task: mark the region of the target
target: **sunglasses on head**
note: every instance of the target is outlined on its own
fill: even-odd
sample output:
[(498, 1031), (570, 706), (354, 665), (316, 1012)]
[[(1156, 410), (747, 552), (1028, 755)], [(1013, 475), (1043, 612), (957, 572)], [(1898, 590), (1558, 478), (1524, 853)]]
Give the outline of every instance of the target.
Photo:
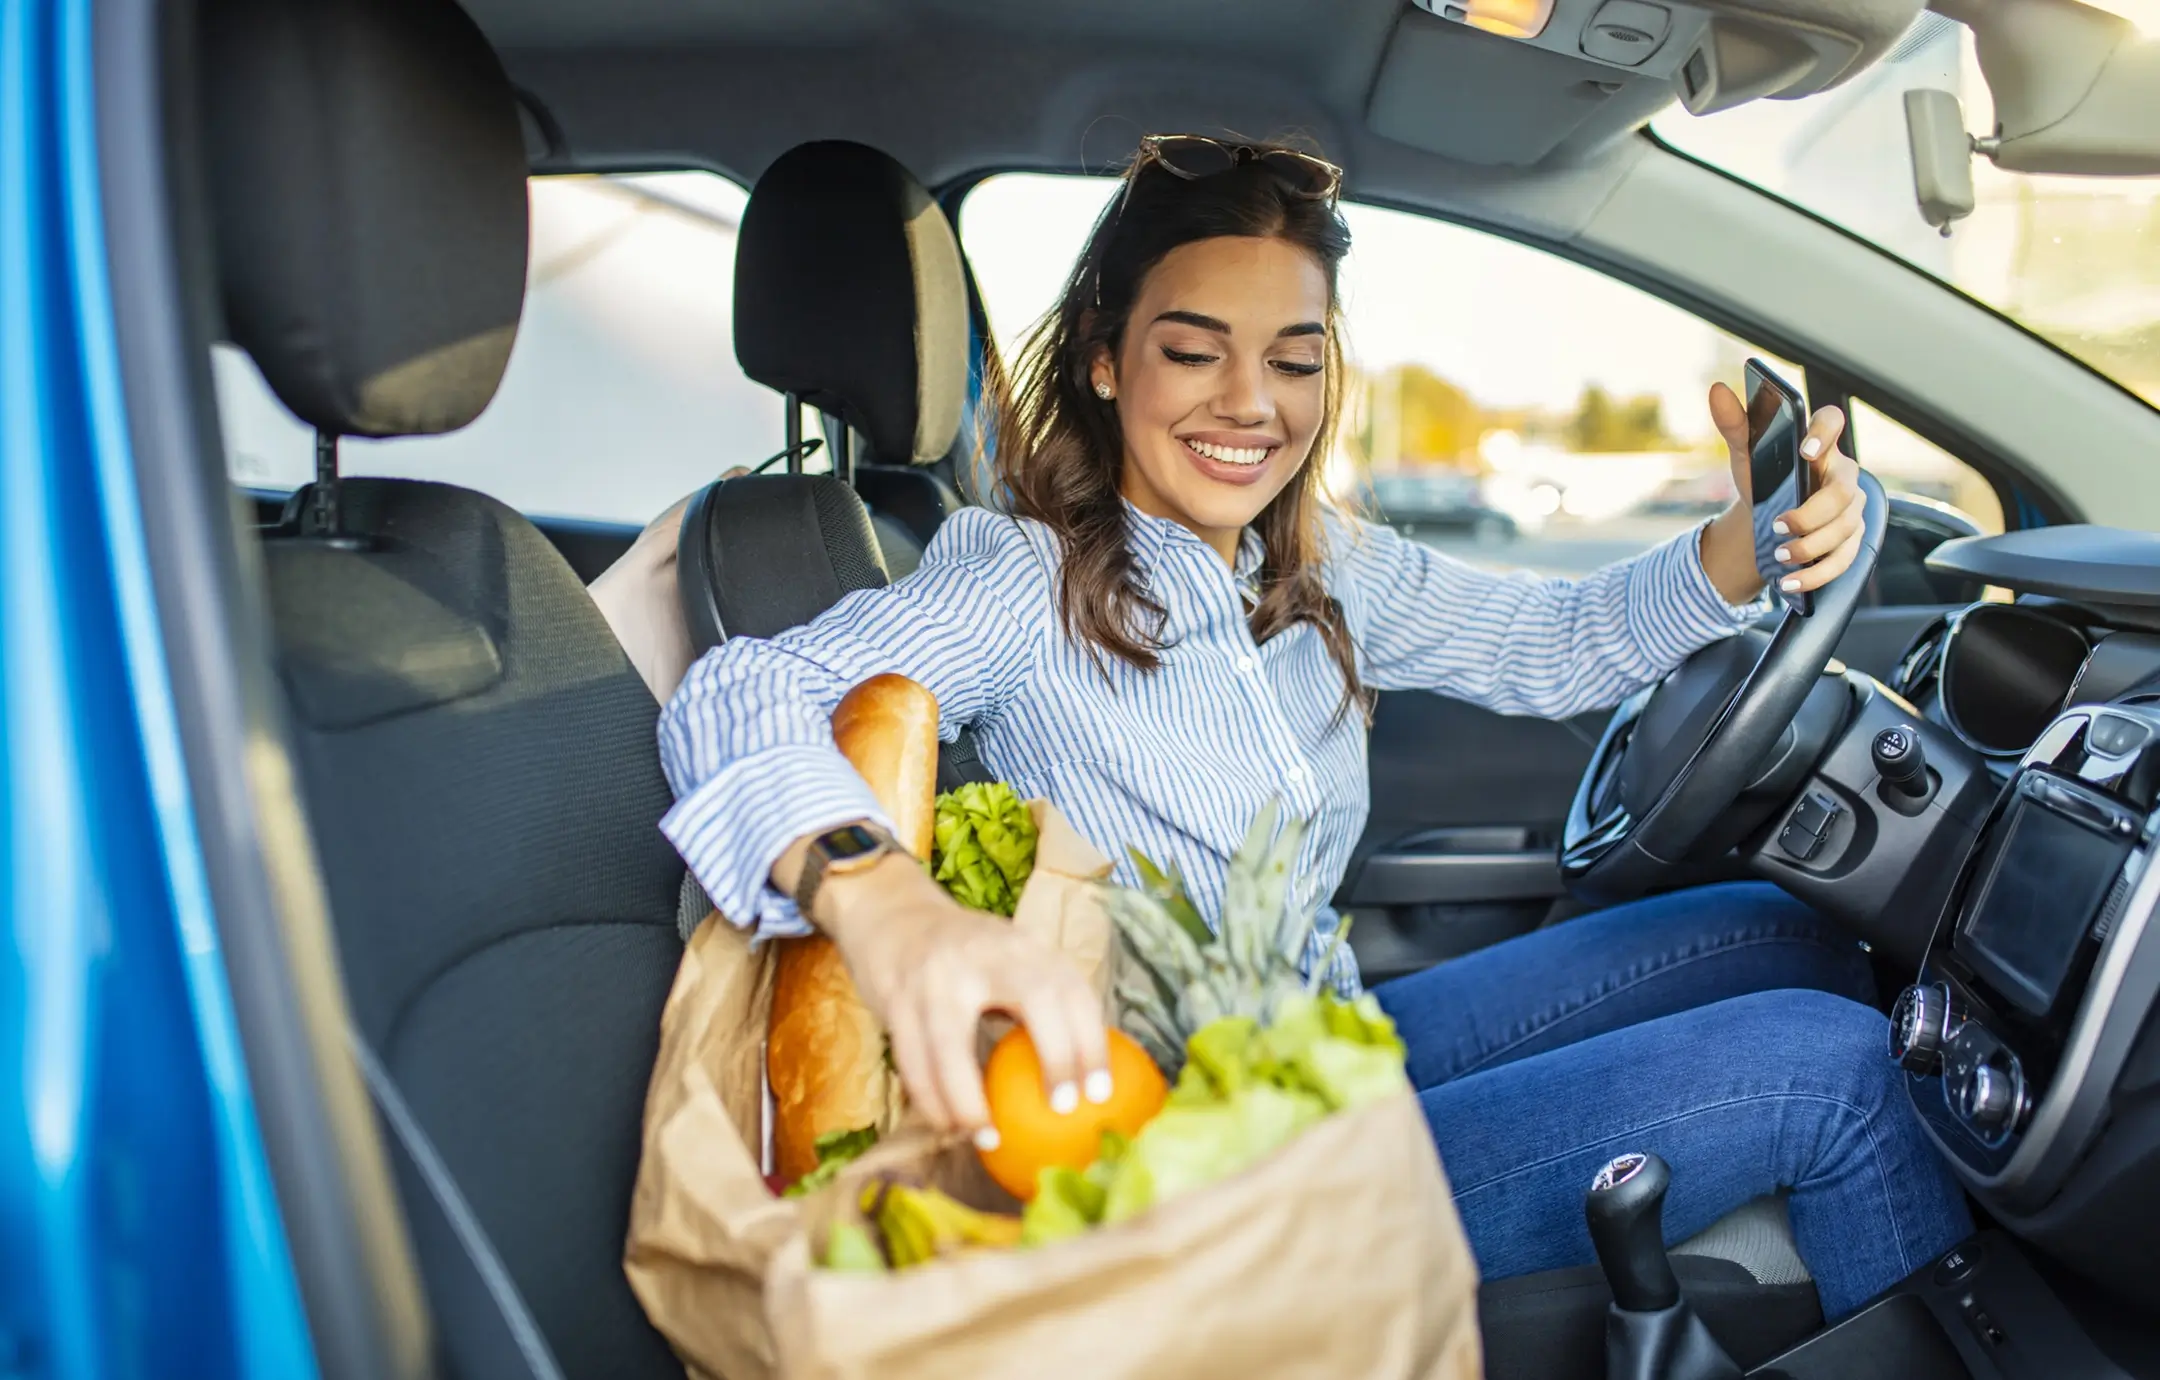
[(1257, 163), (1275, 176), (1288, 192), (1303, 199), (1332, 200), (1340, 190), (1342, 169), (1316, 156), (1280, 147), (1230, 143), (1198, 135), (1152, 135), (1144, 137), (1127, 179), (1127, 188), (1153, 165), (1183, 180), (1194, 181), (1228, 172), (1249, 163)]
[[(1130, 200), (1133, 187), (1143, 174), (1155, 166), (1183, 181), (1196, 181), (1232, 171), (1247, 164), (1260, 164), (1291, 195), (1300, 199), (1333, 202), (1340, 192), (1342, 169), (1316, 156), (1281, 147), (1226, 142), (1199, 135), (1145, 135), (1126, 177), (1110, 224), (1117, 224)], [(1101, 284), (1099, 275), (1095, 287), (1096, 306), (1101, 306)]]

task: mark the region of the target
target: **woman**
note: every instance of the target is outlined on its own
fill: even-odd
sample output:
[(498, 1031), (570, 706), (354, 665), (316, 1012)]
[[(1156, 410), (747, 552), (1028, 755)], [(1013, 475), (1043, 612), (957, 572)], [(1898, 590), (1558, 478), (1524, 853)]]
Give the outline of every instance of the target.
[[(1335, 275), (1348, 246), (1333, 167), (1292, 150), (1151, 138), (1022, 360), (997, 425), (997, 460), (1013, 516), (971, 508), (946, 521), (915, 574), (770, 641), (730, 641), (696, 665), (663, 716), (662, 757), (680, 800), (663, 825), (722, 912), (771, 936), (826, 931), (886, 1028), (907, 1091), (931, 1122), (990, 1134), (974, 1049), (977, 1020), (990, 1008), (1017, 1013), (1030, 1028), (1058, 1103), (1108, 1096), (1104, 1031), (1091, 994), (1054, 954), (955, 904), (907, 858), (879, 853), (877, 804), (832, 746), (826, 718), (846, 689), (880, 671), (909, 675), (936, 694), (949, 731), (972, 724), (984, 763), (1027, 795), (1047, 796), (1108, 853), (1131, 845), (1180, 866), (1205, 914), (1215, 912), (1227, 859), (1259, 805), (1276, 794), (1315, 823), (1301, 861), (1310, 905), (1337, 886), (1367, 813), (1366, 694), (1376, 689), (1429, 688), (1506, 712), (1562, 716), (1612, 704), (1750, 619), (1760, 588), (1740, 401), (1721, 384), (1710, 399), (1744, 497), (1699, 530), (1576, 582), (1489, 575), (1321, 507), (1318, 468), (1342, 395)], [(1755, 1195), (1790, 1188), (1794, 1233), (1833, 1317), (1918, 1267), (1968, 1230), (1961, 1201), (1896, 1090), (1859, 950), (1771, 887), (1742, 885), (1657, 898), (1523, 937), (1378, 990), (1398, 1025), (1473, 1246), (1490, 1278), (1589, 1261), (1580, 1197), (1599, 1164), (1623, 1150), (1656, 1150), (1674, 1165), (1667, 1229), (1684, 1236)], [(1826, 409), (1802, 445), (1822, 480), (1814, 499), (1773, 519), (1785, 587), (1816, 589), (1851, 565), (1862, 525), (1855, 466), (1835, 449), (1842, 418)], [(1356, 987), (1342, 950), (1336, 983)]]

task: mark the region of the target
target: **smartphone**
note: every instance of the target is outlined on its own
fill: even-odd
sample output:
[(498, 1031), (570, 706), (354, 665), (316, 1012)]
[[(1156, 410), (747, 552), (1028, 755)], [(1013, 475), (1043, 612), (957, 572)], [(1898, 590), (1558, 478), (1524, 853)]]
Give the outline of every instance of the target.
[[(1752, 497), (1757, 504), (1777, 502), (1780, 512), (1801, 505), (1815, 489), (1815, 466), (1801, 458), (1799, 448), (1807, 427), (1807, 412), (1799, 392), (1759, 360), (1750, 357), (1744, 365)], [(1804, 617), (1812, 614), (1812, 598), (1808, 592), (1781, 593), (1789, 607)], [(1791, 503), (1778, 502), (1778, 490), (1792, 479)], [(1768, 573), (1773, 583), (1789, 571), (1781, 566)]]

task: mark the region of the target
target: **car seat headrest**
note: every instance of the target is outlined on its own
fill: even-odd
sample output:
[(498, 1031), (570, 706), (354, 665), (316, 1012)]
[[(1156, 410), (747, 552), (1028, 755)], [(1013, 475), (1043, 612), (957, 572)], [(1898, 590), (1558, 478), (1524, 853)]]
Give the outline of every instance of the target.
[(527, 164), (515, 94), (495, 54), (473, 20), (448, 0), (204, 0), (201, 18), (208, 170), (228, 335), (250, 354), (281, 401), (301, 419), (330, 434), (378, 437), (443, 433), (471, 422), (490, 402), (507, 364), (524, 301), (528, 237)]
[(757, 181), (743, 214), (736, 251), (734, 333), (737, 358), (748, 377), (838, 417), (866, 437), (877, 456), (897, 463), (933, 461), (946, 455), (957, 435), (965, 400), (968, 357), (968, 317), (961, 254), (946, 215), (909, 171), (883, 152), (852, 142), (826, 141), (800, 145), (775, 161)]

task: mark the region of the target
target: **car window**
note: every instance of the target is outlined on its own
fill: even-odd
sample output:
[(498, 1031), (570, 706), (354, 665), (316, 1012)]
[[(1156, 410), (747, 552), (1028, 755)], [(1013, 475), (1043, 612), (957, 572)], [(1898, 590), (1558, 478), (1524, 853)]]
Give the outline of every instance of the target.
[(1853, 440), (1863, 464), (1883, 479), (1886, 488), (1948, 505), (1965, 514), (1984, 533), (1999, 534), (2006, 530), (2000, 496), (1982, 476), (1957, 458), (1859, 398), (1852, 401)]
[[(530, 184), (531, 244), (527, 300), (511, 360), (495, 400), (473, 425), (447, 436), (379, 441), (349, 438), (340, 443), (344, 474), (435, 479), (481, 490), (529, 514), (642, 524), (728, 467), (757, 463), (783, 446), (782, 399), (742, 375), (731, 340), (735, 234), (747, 193), (723, 177), (702, 171), (658, 174), (535, 178)], [(214, 367), (230, 477), (243, 487), (286, 492), (313, 477), (313, 432), (284, 410), (243, 352), (219, 346)]]
[[(1940, 89), (1959, 96), (1968, 131), (1982, 135), (1996, 128), (1992, 94), (1980, 72), (1971, 30), (1941, 15), (1923, 12), (1884, 60), (1827, 95), (1798, 101), (1762, 100), (1701, 118), (1675, 106), (1652, 121), (1652, 131), (1672, 146), (1810, 210), (2003, 313), (2156, 406), (2160, 406), (2160, 177), (2082, 177), (2007, 173), (1982, 156), (1971, 160), (1976, 209), (1944, 235), (1924, 221), (1915, 199), (1913, 166), (1903, 102), (1908, 89)], [(2160, 35), (2160, 0), (2088, 0), (2131, 20), (2146, 36)]]
[[(1744, 358), (1757, 354), (1799, 385), (1802, 370), (1662, 300), (1580, 265), (1484, 232), (1388, 209), (1345, 205), (1353, 243), (1343, 274), (1346, 347), (1354, 371), (1336, 453), (1324, 458), (1332, 492), (1416, 539), (1482, 564), (1578, 575), (1667, 539), (1719, 510), (1732, 496), (1729, 462), (1708, 416), (1707, 389), (1717, 379), (1739, 387)], [(980, 287), (993, 339), (1008, 358), (1028, 328), (1051, 306), (1095, 218), (1117, 185), (1113, 179), (1013, 174), (988, 179), (963, 203), (960, 230)], [(1866, 455), (1889, 488), (1925, 483), (1928, 496), (1993, 494), (1980, 476), (1939, 451), (1925, 455), (1885, 440), (1882, 458)]]

